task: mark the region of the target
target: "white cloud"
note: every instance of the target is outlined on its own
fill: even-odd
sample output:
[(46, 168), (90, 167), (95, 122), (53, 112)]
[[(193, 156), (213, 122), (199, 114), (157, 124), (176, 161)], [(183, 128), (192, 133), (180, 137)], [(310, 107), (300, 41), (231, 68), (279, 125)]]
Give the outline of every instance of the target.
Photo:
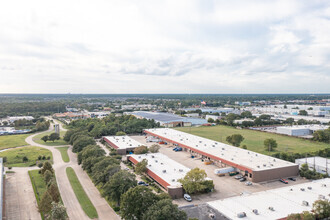
[(320, 1), (289, 1), (285, 0), (273, 1), (245, 1), (241, 0), (227, 1), (187, 1), (153, 1), (149, 0), (137, 1), (97, 0), (92, 2), (85, 0), (66, 1), (62, 0), (52, 2), (40, 0), (25, 1), (21, 0), (0, 2), (0, 92), (87, 93), (235, 93), (248, 92), (254, 93), (301, 92), (329, 92), (330, 76), (330, 34), (329, 3)]

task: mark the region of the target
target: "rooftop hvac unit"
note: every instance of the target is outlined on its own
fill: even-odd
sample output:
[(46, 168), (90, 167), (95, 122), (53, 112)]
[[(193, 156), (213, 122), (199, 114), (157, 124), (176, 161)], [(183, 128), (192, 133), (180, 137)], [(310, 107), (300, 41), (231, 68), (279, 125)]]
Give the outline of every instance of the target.
[(166, 170), (161, 171), (164, 173), (166, 173)]
[(304, 200), (303, 202), (302, 200), (302, 205), (307, 206), (309, 206), (309, 203), (308, 202)]
[(257, 167), (258, 168), (260, 168), (259, 164)]
[(326, 187), (326, 184), (322, 184), (322, 187)]
[(259, 214), (257, 209), (253, 209), (252, 212), (257, 215), (259, 215)]
[(150, 164), (147, 166), (151, 167), (151, 164)]
[(245, 212), (241, 212), (237, 214), (237, 216), (238, 218), (242, 218), (246, 217), (246, 213)]
[(258, 154), (255, 155), (258, 156)]
[(225, 150), (225, 148), (222, 148), (222, 150)]
[(155, 163), (159, 162), (157, 161), (159, 160), (155, 160)]
[(320, 194), (318, 197), (320, 199), (325, 199), (325, 196)]
[(273, 159), (274, 162), (276, 162), (276, 159)]
[(215, 147), (215, 145), (212, 145), (212, 147)]
[(215, 142), (216, 145), (219, 143)]
[(301, 191), (305, 191), (305, 189), (304, 188), (300, 188)]
[(202, 143), (202, 141), (199, 141), (199, 143)]
[(175, 179), (172, 179), (172, 182), (175, 182)]
[(264, 167), (266, 167), (266, 164), (263, 164)]
[(132, 144), (129, 144), (129, 146), (132, 146)]
[(269, 207), (268, 209), (272, 211), (275, 211), (273, 207)]
[(247, 153), (250, 154), (249, 150)]
[(215, 215), (212, 213), (210, 213), (209, 216), (210, 219), (215, 219)]
[(203, 145), (206, 146), (206, 144)]
[(141, 158), (141, 156), (138, 156), (138, 158)]
[(154, 158), (154, 155), (152, 155), (152, 158)]
[(312, 187), (307, 187), (307, 189), (312, 190)]
[(163, 165), (163, 163), (160, 164)]

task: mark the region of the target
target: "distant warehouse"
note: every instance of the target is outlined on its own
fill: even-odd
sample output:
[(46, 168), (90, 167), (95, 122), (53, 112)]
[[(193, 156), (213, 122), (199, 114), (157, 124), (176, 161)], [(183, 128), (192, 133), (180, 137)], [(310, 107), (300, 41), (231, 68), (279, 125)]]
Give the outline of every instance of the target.
[(297, 176), (299, 170), (298, 165), (293, 163), (282, 160), (254, 152), (211, 140), (172, 129), (164, 128), (160, 128), (156, 129), (149, 129), (143, 130), (146, 134), (160, 139), (168, 143), (172, 143), (181, 147), (192, 154), (200, 155), (204, 158), (213, 161), (216, 166), (225, 167), (229, 166), (234, 168), (242, 173), (253, 182), (260, 182), (278, 179), (284, 177)]
[(103, 140), (109, 145), (116, 150), (118, 154), (123, 155), (133, 152), (135, 148), (140, 146), (143, 145), (139, 142), (133, 139), (128, 136), (107, 136), (102, 138), (104, 139)]
[(315, 171), (322, 174), (326, 174), (330, 175), (330, 159), (328, 159), (323, 157), (315, 156), (317, 157), (312, 157), (297, 159), (294, 162), (300, 166), (304, 164), (307, 164), (309, 169), (312, 170), (316, 169), (315, 170)]
[(305, 125), (287, 126), (283, 126), (277, 127), (277, 133), (292, 136), (305, 136), (312, 135), (315, 131), (320, 130), (324, 130), (328, 128), (330, 126), (321, 125), (317, 125)]
[(159, 122), (161, 126), (170, 127), (182, 127), (196, 125), (201, 125), (207, 123), (205, 119), (189, 117), (183, 117), (173, 114), (161, 112), (156, 112), (140, 111), (136, 111), (134, 112), (129, 112), (129, 114), (133, 115), (138, 118), (145, 118), (151, 120), (155, 120), (155, 122)]
[(181, 198), (183, 195), (183, 191), (182, 184), (177, 181), (184, 177), (190, 169), (179, 163), (171, 159), (165, 155), (160, 153), (152, 153), (154, 154), (129, 155), (128, 160), (135, 164), (142, 161), (145, 158), (148, 162), (147, 169), (147, 174), (159, 184), (168, 191), (169, 195), (173, 198)]

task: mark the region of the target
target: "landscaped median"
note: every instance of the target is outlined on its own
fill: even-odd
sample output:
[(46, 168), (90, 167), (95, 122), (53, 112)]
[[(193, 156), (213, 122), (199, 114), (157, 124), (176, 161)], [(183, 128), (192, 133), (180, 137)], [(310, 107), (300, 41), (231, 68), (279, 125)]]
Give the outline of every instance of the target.
[(58, 140), (50, 141), (52, 140), (47, 140), (47, 142), (46, 142), (41, 139), (45, 136), (48, 136), (55, 132), (56, 131), (53, 131), (49, 132), (44, 132), (39, 134), (34, 137), (33, 136), (33, 141), (39, 144), (45, 145), (48, 146), (56, 146), (65, 145), (69, 144), (67, 142), (63, 140), (64, 134), (65, 136), (66, 131), (60, 131), (60, 139)]
[(69, 163), (70, 159), (68, 155), (68, 151), (67, 153), (69, 147), (56, 147), (56, 149), (60, 151), (62, 158), (63, 161), (67, 163), (68, 161)]
[(86, 214), (89, 218), (93, 219), (98, 217), (97, 211), (84, 190), (75, 172), (72, 167), (67, 167), (66, 170), (67, 175), (73, 190), (82, 208)]

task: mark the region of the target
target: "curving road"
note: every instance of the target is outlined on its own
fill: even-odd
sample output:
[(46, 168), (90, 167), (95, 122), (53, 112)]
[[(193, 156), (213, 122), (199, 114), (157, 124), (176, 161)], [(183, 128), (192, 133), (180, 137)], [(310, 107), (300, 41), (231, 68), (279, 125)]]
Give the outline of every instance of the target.
[[(75, 220), (80, 220), (89, 219), (82, 209), (72, 189), (69, 181), (66, 174), (66, 167), (72, 167), (75, 171), (77, 176), (86, 193), (95, 207), (97, 211), (100, 220), (111, 219), (115, 220), (120, 218), (113, 210), (108, 204), (105, 199), (101, 197), (100, 193), (86, 173), (77, 163), (77, 155), (72, 152), (72, 146), (69, 146), (68, 153), (70, 160), (71, 161), (67, 163), (63, 162), (60, 152), (56, 148), (52, 146), (48, 146), (36, 143), (33, 140), (34, 137), (41, 133), (37, 133), (28, 137), (24, 140), (30, 145), (45, 148), (51, 151), (53, 155), (53, 167), (55, 171), (56, 178), (63, 202), (67, 210), (68, 215), (70, 219)], [(53, 124), (51, 124), (50, 129), (44, 132), (48, 132), (53, 130)], [(61, 129), (66, 130), (62, 128), (61, 122), (60, 125)], [(60, 145), (55, 147), (61, 147)]]

